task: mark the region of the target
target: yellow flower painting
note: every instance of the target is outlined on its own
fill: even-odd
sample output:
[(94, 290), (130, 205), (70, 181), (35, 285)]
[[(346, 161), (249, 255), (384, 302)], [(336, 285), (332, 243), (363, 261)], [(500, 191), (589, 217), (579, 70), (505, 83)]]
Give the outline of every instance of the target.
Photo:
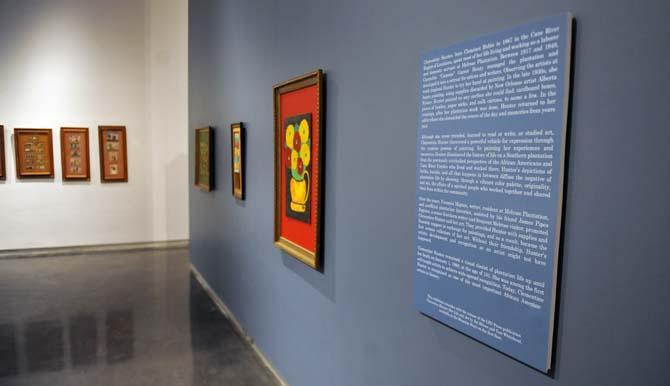
[(285, 161), (287, 173), (287, 215), (293, 218), (304, 222), (309, 223), (310, 203), (310, 179), (312, 152), (311, 139), (311, 114), (306, 114), (287, 118), (284, 125), (285, 129)]

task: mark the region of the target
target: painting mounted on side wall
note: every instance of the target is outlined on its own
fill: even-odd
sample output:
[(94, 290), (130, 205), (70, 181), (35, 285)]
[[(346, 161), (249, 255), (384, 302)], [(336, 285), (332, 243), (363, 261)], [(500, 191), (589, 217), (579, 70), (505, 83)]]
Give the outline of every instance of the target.
[(102, 183), (113, 182), (128, 182), (128, 176), (127, 147), (126, 130), (125, 126), (99, 126), (99, 145), (100, 157), (101, 179)]
[(52, 129), (15, 129), (14, 133), (17, 179), (31, 178), (54, 178), (54, 172)]
[(90, 180), (89, 134), (89, 128), (79, 128), (63, 127), (60, 132), (61, 156), (62, 171), (63, 175), (63, 180)]
[(208, 192), (213, 189), (213, 130), (209, 127), (201, 128), (195, 130), (195, 185), (201, 189)]
[(275, 154), (275, 224), (274, 243), (280, 249), (315, 269), (321, 269), (322, 195), (323, 167), (322, 163), (324, 123), (323, 118), (323, 72), (318, 70), (274, 86)]
[(0, 180), (5, 180), (6, 178), (5, 152), (4, 135), (4, 126), (0, 125)]
[(231, 154), (232, 176), (232, 192), (234, 197), (240, 200), (244, 200), (244, 178), (245, 156), (244, 152), (245, 132), (242, 122), (231, 125)]

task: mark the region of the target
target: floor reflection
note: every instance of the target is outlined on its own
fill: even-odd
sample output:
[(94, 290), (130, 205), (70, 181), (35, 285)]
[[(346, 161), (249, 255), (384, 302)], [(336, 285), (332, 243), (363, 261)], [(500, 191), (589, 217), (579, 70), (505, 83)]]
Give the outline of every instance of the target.
[(64, 350), (62, 325), (59, 320), (44, 320), (26, 323), (25, 332), (25, 346), (29, 372), (58, 371), (64, 369)]
[(79, 367), (92, 366), (97, 364), (98, 335), (97, 328), (97, 320), (94, 314), (82, 314), (71, 317), (69, 321), (69, 328), (70, 350), (71, 362), (73, 367)]
[(133, 314), (131, 310), (123, 310), (119, 311), (113, 311), (107, 314), (106, 323), (106, 333), (107, 363), (113, 364), (130, 360), (133, 356), (133, 346), (134, 342), (133, 329)]
[(15, 334), (16, 336), (16, 329), (14, 325), (10, 324), (0, 324), (0, 378), (19, 375), (18, 355)]
[(110, 385), (208, 386), (213, 385), (275, 385), (274, 381), (199, 284), (190, 274), (187, 250), (157, 251), (32, 259), (0, 260), (0, 386), (29, 385)]

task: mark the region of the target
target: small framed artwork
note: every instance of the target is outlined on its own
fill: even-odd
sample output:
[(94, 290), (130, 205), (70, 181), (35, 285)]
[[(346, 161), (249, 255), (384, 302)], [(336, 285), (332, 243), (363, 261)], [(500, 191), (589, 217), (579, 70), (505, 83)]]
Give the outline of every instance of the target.
[(324, 123), (323, 116), (323, 74), (321, 69), (274, 86), (275, 162), (275, 222), (274, 243), (280, 249), (313, 268), (321, 270), (322, 196), (323, 167), (322, 163)]
[(196, 129), (195, 134), (195, 186), (209, 193), (213, 188), (213, 130), (209, 127)]
[(240, 200), (244, 200), (244, 178), (245, 156), (244, 152), (245, 140), (245, 132), (242, 122), (238, 123), (231, 124), (231, 147), (232, 183), (232, 192), (234, 197)]
[(17, 179), (30, 178), (54, 178), (53, 144), (52, 129), (15, 129), (14, 133)]
[(63, 180), (90, 180), (89, 136), (89, 128), (81, 128), (63, 127), (60, 132), (61, 154), (61, 162), (62, 166)]
[(99, 138), (100, 167), (101, 171), (101, 180), (103, 183), (116, 182), (128, 182), (127, 145), (126, 130), (125, 126), (99, 126), (98, 130)]
[(0, 125), (0, 180), (5, 180), (6, 178), (5, 152), (4, 133), (4, 126)]

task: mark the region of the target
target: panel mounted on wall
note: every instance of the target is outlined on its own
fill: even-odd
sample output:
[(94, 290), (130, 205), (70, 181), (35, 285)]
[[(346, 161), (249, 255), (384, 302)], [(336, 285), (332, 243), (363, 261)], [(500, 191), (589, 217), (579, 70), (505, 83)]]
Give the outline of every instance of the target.
[(100, 158), (101, 180), (103, 183), (114, 182), (128, 182), (127, 145), (126, 130), (125, 126), (99, 126), (99, 148)]
[(572, 39), (572, 15), (564, 14), (429, 53), (421, 57), (419, 117), (417, 147), (416, 216), (414, 282), (414, 302), (418, 310), (492, 347), (541, 371), (547, 371), (551, 368), (561, 223)]
[(63, 127), (60, 132), (61, 150), (61, 162), (62, 166), (63, 180), (90, 180), (89, 132), (89, 128), (81, 128)]
[(201, 189), (208, 192), (212, 190), (214, 183), (213, 160), (213, 129), (209, 127), (195, 129), (195, 185)]
[(321, 269), (322, 186), (323, 170), (322, 160), (324, 131), (323, 114), (323, 74), (321, 69), (273, 86), (274, 87), (275, 163), (275, 223), (274, 242), (277, 247), (313, 268)]
[(6, 178), (6, 169), (5, 152), (4, 131), (4, 126), (0, 124), (0, 180), (5, 180)]
[(244, 200), (244, 192), (245, 186), (244, 182), (245, 172), (245, 130), (242, 122), (231, 124), (231, 157), (232, 191), (234, 197), (240, 200)]
[(52, 129), (32, 129), (16, 128), (14, 134), (17, 178), (21, 179), (28, 178), (54, 178), (54, 173)]

